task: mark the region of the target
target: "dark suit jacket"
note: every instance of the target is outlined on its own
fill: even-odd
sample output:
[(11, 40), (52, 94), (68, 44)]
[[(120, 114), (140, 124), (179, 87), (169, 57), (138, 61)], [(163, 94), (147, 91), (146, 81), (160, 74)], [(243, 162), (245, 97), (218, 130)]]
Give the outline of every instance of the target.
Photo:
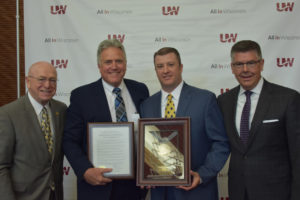
[[(66, 156), (77, 176), (77, 187), (78, 199), (108, 199), (111, 194), (112, 185), (111, 183), (104, 186), (93, 186), (87, 183), (83, 178), (85, 171), (89, 168), (93, 167), (87, 156), (87, 124), (90, 122), (111, 122), (112, 120), (101, 78), (97, 81), (80, 87), (72, 91), (70, 99), (70, 105), (67, 111), (67, 116), (64, 135), (63, 148)], [(134, 103), (137, 110), (139, 111), (140, 103), (150, 95), (146, 86), (146, 85), (132, 80), (123, 79)]]
[(55, 187), (55, 192), (57, 199), (63, 200), (63, 164), (62, 139), (64, 120), (66, 105), (60, 102), (54, 100), (50, 100), (50, 104), (55, 132), (55, 153), (53, 162), (48, 150), (47, 145), (37, 117), (33, 107), (29, 100), (28, 96), (26, 95), (11, 103), (0, 108), (0, 189), (1, 199), (10, 200), (16, 199), (23, 200), (31, 200), (35, 199), (44, 200), (49, 200), (50, 190), (50, 182), (54, 177)]
[[(170, 197), (167, 199), (195, 199), (218, 200), (217, 178), (216, 180), (217, 173), (221, 170), (229, 155), (229, 147), (228, 140), (226, 135), (222, 116), (217, 104), (215, 95), (211, 92), (190, 86), (184, 83), (181, 93), (176, 113), (176, 117), (190, 117), (191, 123), (191, 170), (198, 172), (203, 182), (193, 190), (187, 192), (181, 189), (177, 189), (174, 187), (157, 187), (153, 189), (151, 195), (152, 199), (163, 199), (166, 191)], [(161, 118), (161, 92), (158, 92), (142, 103), (141, 108), (141, 116), (144, 118)]]
[[(229, 194), (230, 200), (242, 200), (247, 190), (249, 200), (300, 200), (300, 141), (300, 96), (298, 92), (287, 88), (264, 81), (263, 86), (251, 125), (250, 134), (247, 146), (242, 143), (239, 137), (235, 124), (235, 116), (237, 104), (237, 100), (240, 86), (236, 87), (220, 96), (219, 95), (218, 101), (224, 116), (226, 129), (231, 145), (231, 156), (229, 170)], [(268, 123), (264, 120), (279, 120), (277, 121)]]

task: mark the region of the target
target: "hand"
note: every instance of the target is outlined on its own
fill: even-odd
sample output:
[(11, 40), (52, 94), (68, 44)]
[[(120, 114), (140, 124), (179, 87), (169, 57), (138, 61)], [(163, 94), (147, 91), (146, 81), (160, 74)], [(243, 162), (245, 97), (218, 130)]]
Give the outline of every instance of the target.
[(176, 187), (187, 191), (191, 190), (199, 185), (201, 180), (200, 175), (198, 173), (191, 170), (190, 173), (192, 177), (192, 182), (191, 186), (180, 186)]
[(86, 182), (94, 186), (99, 185), (104, 185), (112, 181), (112, 180), (103, 176), (103, 173), (110, 172), (113, 170), (110, 168), (90, 168), (86, 170), (83, 176)]

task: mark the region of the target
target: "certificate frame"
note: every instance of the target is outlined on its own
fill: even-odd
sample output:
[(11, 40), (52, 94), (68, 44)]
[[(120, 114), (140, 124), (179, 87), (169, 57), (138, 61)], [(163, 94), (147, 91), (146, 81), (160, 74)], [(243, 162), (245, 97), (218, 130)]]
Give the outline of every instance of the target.
[(94, 167), (107, 168), (113, 168), (112, 172), (104, 173), (104, 176), (109, 178), (116, 179), (131, 179), (135, 177), (135, 167), (134, 163), (135, 158), (134, 137), (134, 122), (94, 122), (92, 123), (88, 123), (87, 138), (87, 143), (88, 157), (90, 161)]
[(137, 174), (137, 186), (187, 186), (191, 185), (191, 178), (190, 173), (191, 163), (190, 154), (190, 117), (182, 117), (180, 118), (145, 118), (139, 119), (139, 136), (138, 151)]

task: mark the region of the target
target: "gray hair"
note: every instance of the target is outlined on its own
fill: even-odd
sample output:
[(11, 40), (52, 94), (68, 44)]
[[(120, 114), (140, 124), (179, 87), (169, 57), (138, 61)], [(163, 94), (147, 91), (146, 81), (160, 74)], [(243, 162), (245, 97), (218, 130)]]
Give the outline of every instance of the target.
[(231, 58), (233, 61), (233, 57), (235, 53), (243, 52), (244, 53), (250, 51), (255, 51), (259, 59), (262, 59), (262, 56), (261, 49), (258, 43), (254, 41), (248, 40), (241, 40), (233, 45), (231, 49)]
[(104, 50), (110, 47), (114, 47), (118, 48), (124, 53), (125, 61), (126, 63), (127, 61), (125, 49), (121, 42), (119, 40), (115, 39), (108, 39), (103, 41), (99, 44), (97, 52), (97, 61), (98, 65), (101, 61), (101, 60), (100, 56), (103, 51)]

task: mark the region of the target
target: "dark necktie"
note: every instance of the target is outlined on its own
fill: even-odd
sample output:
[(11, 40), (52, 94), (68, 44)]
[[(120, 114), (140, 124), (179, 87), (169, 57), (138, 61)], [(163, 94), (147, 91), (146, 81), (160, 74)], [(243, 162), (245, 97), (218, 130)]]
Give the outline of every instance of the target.
[(251, 104), (251, 100), (250, 95), (251, 97), (252, 92), (247, 90), (243, 93), (246, 95), (246, 101), (243, 108), (241, 117), (240, 128), (240, 138), (242, 142), (246, 145), (248, 140), (249, 134), (249, 119)]
[(124, 101), (121, 95), (121, 89), (119, 88), (114, 88), (112, 92), (116, 94), (115, 103), (116, 119), (117, 122), (127, 122), (127, 118), (125, 106)]
[(51, 130), (50, 125), (50, 121), (48, 113), (46, 108), (44, 106), (42, 110), (41, 125), (42, 131), (44, 135), (46, 143), (47, 144), (49, 153), (52, 154), (53, 152), (53, 139)]

